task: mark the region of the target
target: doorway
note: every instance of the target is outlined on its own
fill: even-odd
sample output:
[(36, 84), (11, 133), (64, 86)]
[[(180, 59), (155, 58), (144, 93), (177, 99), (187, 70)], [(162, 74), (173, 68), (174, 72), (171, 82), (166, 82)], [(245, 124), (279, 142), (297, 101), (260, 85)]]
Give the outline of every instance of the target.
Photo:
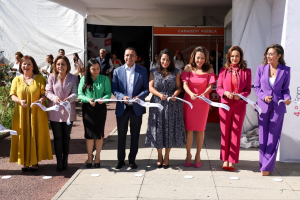
[(106, 49), (107, 53), (107, 56), (110, 56), (110, 53), (116, 53), (117, 56), (122, 62), (124, 65), (124, 52), (127, 47), (131, 47), (135, 48), (140, 59), (144, 61), (144, 67), (149, 68), (150, 62), (150, 57), (152, 54), (152, 26), (111, 26), (97, 25), (87, 24), (88, 59), (94, 57), (99, 57), (99, 50), (102, 48)]

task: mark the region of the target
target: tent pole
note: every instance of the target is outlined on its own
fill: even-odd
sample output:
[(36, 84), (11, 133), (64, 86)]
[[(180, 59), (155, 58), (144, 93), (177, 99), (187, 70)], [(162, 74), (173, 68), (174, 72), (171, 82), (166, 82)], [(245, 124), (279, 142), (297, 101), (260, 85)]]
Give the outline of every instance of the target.
[(151, 53), (151, 57), (150, 64), (153, 60), (153, 55), (154, 57), (153, 53), (154, 55), (154, 49), (153, 51), (154, 47), (154, 26), (152, 26), (152, 42)]
[(218, 39), (216, 39), (216, 72), (215, 72), (218, 76), (218, 69), (219, 71), (218, 66)]
[(87, 62), (87, 55), (88, 57), (87, 53), (88, 55), (87, 48), (87, 25), (86, 20), (87, 20), (85, 17), (84, 24), (84, 67)]

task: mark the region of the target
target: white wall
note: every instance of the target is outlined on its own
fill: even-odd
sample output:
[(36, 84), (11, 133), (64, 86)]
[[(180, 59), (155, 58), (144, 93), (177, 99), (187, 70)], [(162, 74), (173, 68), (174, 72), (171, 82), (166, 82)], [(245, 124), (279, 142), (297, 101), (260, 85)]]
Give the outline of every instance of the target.
[[(300, 93), (300, 80), (299, 55), (300, 37), (299, 39), (300, 31), (300, 1), (296, 0), (286, 0), (287, 4), (285, 14), (286, 14), (283, 27), (282, 44), (285, 50), (285, 59), (287, 66), (291, 67), (291, 80), (289, 89), (291, 94), (292, 100), (300, 101), (300, 95), (297, 96), (297, 91), (299, 87), (299, 95)], [(300, 116), (298, 112), (300, 112), (300, 104), (292, 103), (287, 107), (287, 112), (285, 115), (282, 134), (281, 138), (279, 156), (279, 160), (283, 162), (296, 162), (300, 163), (300, 136), (299, 132), (300, 128)]]

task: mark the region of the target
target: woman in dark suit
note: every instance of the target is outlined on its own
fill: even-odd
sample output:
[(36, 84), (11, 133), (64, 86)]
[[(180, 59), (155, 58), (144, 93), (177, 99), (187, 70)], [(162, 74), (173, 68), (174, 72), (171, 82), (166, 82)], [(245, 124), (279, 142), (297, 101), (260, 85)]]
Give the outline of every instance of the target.
[[(260, 163), (260, 170), (263, 176), (268, 176), (274, 169), (282, 128), (284, 116), (286, 112), (286, 106), (291, 103), (290, 99), (291, 99), (289, 88), (290, 80), (290, 67), (285, 66), (284, 55), (284, 51), (281, 45), (277, 44), (273, 44), (267, 48), (264, 54), (264, 59), (262, 65), (258, 66), (258, 67), (255, 79), (254, 88), (255, 92), (258, 97), (257, 103), (263, 111), (258, 117), (260, 147), (259, 155)], [(278, 105), (279, 100), (285, 100), (281, 103)]]

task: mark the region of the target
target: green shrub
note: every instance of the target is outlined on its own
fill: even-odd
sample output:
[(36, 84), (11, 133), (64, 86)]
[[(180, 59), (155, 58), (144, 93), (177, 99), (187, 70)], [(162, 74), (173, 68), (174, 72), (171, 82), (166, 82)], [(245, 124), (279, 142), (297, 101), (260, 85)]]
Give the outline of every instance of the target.
[(1, 64), (0, 67), (0, 124), (2, 124), (5, 128), (10, 129), (12, 128), (12, 119), (13, 115), (14, 103), (11, 99), (9, 95), (10, 91), (10, 86), (12, 81), (15, 76), (15, 72), (11, 73), (9, 71), (9, 65), (3, 64)]

